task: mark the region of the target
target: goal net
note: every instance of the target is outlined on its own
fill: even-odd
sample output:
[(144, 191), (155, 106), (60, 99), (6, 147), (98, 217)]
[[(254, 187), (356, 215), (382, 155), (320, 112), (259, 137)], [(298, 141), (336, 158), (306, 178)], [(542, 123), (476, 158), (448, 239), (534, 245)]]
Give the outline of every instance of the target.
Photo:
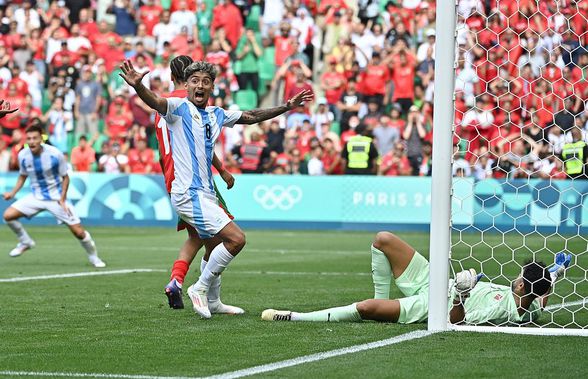
[[(588, 3), (568, 0), (474, 1), (470, 0), (442, 1), (437, 2), (437, 27), (433, 177), (433, 213), (431, 229), (431, 283), (429, 328), (519, 333), (588, 335), (588, 194), (587, 119), (588, 79), (587, 26)], [(543, 262), (550, 267), (559, 253), (572, 256), (569, 266), (555, 281), (539, 318), (525, 317), (523, 322), (514, 317), (475, 324), (468, 323), (467, 305), (465, 322), (457, 325), (448, 322), (446, 297), (439, 302), (442, 292), (436, 285), (447, 290), (447, 274), (451, 279), (460, 271), (472, 268), (484, 274), (482, 282), (510, 287), (528, 261)], [(439, 25), (456, 25), (455, 33), (443, 33)], [(496, 307), (510, 307), (513, 303), (496, 300)]]

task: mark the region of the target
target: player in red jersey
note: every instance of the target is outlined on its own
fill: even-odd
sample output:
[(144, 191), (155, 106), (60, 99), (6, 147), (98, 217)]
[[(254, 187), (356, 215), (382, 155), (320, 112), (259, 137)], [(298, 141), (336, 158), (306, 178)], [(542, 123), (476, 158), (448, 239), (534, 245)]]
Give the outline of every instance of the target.
[[(171, 278), (165, 290), (170, 308), (177, 309), (184, 308), (182, 296), (182, 284), (191, 264), (201, 247), (205, 245), (205, 254), (201, 262), (201, 271), (203, 271), (212, 250), (221, 242), (217, 236), (203, 241), (192, 227), (179, 219), (177, 229), (178, 231), (186, 229), (188, 233), (188, 238), (180, 250), (177, 260), (173, 263)], [(167, 191), (171, 192), (171, 186), (174, 179), (174, 163), (172, 158), (169, 132), (166, 122), (156, 113), (155, 123), (161, 163)], [(164, 97), (187, 97), (185, 86), (184, 70), (193, 62), (192, 57), (181, 55), (170, 61), (171, 76), (175, 90)], [(241, 314), (245, 312), (238, 307), (223, 304), (220, 300), (220, 286), (221, 278), (219, 275), (212, 284), (207, 296), (211, 313)], [(229, 189), (234, 185), (234, 177), (223, 166), (219, 158), (214, 154), (212, 164), (217, 170)], [(231, 219), (234, 218), (227, 209), (226, 204), (215, 184), (215, 190), (220, 205)]]

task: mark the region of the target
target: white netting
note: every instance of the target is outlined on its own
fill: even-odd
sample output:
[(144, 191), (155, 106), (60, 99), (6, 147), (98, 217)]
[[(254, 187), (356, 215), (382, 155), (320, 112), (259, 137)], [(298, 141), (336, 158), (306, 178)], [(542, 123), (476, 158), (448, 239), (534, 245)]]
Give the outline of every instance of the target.
[(588, 252), (588, 216), (587, 143), (588, 55), (586, 48), (588, 41), (587, 27), (588, 1), (460, 1), (458, 8), (454, 142), (452, 228), (451, 262), (454, 273), (472, 267), (486, 275), (483, 281), (508, 286), (520, 274), (525, 260), (542, 261), (550, 266), (558, 252), (572, 253), (571, 265), (556, 283), (545, 310), (539, 319), (530, 323), (536, 326), (558, 328), (588, 328)]

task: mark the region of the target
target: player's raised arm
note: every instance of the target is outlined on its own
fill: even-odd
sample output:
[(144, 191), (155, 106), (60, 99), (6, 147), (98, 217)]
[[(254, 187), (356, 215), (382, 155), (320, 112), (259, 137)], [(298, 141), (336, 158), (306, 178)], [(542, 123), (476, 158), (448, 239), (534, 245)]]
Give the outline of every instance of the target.
[(130, 61), (126, 59), (120, 67), (122, 71), (119, 75), (132, 87), (134, 88), (140, 98), (150, 107), (164, 116), (167, 112), (167, 99), (158, 96), (151, 91), (142, 84), (142, 78), (150, 71), (146, 71), (142, 73), (137, 72)]
[(18, 110), (19, 108), (10, 109), (10, 103), (0, 99), (0, 118), (2, 118), (8, 114), (12, 113)]
[(303, 90), (291, 98), (283, 105), (275, 107), (260, 109), (256, 109), (248, 111), (244, 111), (241, 116), (236, 122), (240, 124), (252, 124), (264, 121), (276, 117), (301, 105), (305, 102), (313, 100), (313, 95), (311, 91), (307, 90)]

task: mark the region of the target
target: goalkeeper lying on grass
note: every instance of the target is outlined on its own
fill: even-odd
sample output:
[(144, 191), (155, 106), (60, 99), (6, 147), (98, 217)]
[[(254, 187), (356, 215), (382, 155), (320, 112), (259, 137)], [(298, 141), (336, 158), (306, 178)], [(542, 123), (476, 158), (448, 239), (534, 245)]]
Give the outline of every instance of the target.
[[(408, 244), (392, 233), (382, 232), (377, 234), (371, 249), (372, 255), (372, 273), (375, 290), (375, 298), (345, 306), (306, 313), (268, 309), (262, 312), (262, 319), (269, 321), (352, 321), (371, 320), (387, 322), (408, 323), (424, 322), (428, 315), (429, 262)], [(548, 268), (541, 262), (531, 262), (524, 265), (521, 275), (513, 281), (511, 287), (482, 282), (478, 282), (482, 275), (477, 275), (474, 269), (466, 270), (458, 273), (450, 285), (449, 320), (453, 323), (479, 324), (486, 323), (498, 324), (515, 323), (522, 323), (536, 320), (545, 306), (551, 287), (557, 278), (562, 275), (571, 260), (571, 254), (558, 253), (554, 265)], [(390, 300), (389, 294), (392, 275), (395, 279), (396, 285), (406, 297)]]

